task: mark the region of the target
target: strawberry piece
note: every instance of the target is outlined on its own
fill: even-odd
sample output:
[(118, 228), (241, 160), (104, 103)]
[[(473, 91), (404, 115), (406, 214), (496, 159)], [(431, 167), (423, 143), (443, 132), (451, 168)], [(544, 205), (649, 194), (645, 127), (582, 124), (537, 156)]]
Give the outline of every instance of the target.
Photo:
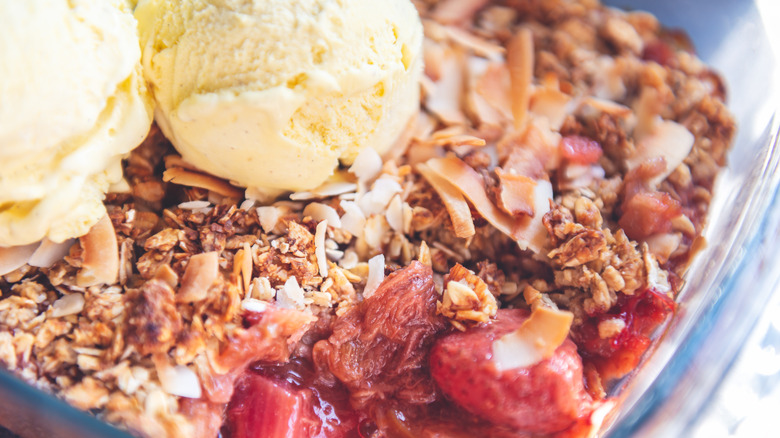
[(315, 416), (311, 405), (304, 391), (285, 387), (283, 383), (249, 372), (237, 385), (235, 394), (228, 408), (227, 414), (229, 429), (229, 437), (234, 438), (301, 438), (313, 436), (319, 429), (321, 423)]
[(561, 139), (560, 146), (560, 151), (563, 158), (573, 163), (586, 165), (596, 163), (602, 155), (603, 151), (601, 146), (597, 141), (581, 136), (566, 136)]
[(529, 316), (527, 311), (519, 309), (503, 309), (498, 311), (497, 321), (490, 324), (451, 334), (440, 339), (432, 349), (430, 361), (432, 376), (445, 395), (465, 410), (496, 425), (506, 426), (525, 432), (545, 434), (558, 432), (566, 429), (592, 410), (592, 400), (584, 389), (582, 363), (573, 342), (568, 339), (556, 350), (552, 357), (528, 367), (510, 369), (502, 372), (497, 370), (492, 359), (492, 347), (493, 341), (518, 328)]

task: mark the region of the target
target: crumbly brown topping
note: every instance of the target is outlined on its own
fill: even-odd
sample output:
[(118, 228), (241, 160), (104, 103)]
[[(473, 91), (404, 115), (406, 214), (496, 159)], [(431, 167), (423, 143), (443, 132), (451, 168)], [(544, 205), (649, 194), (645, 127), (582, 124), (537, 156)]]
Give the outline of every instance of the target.
[[(620, 297), (650, 287), (672, 296), (692, 255), (699, 246), (715, 176), (722, 165), (736, 127), (724, 104), (721, 80), (686, 50), (677, 50), (651, 15), (604, 8), (595, 1), (537, 0), (416, 0), (426, 28), (422, 108), (401, 158), (378, 165), (338, 170), (336, 179), (316, 189), (274, 201), (256, 199), (221, 179), (200, 172), (178, 157), (156, 127), (124, 163), (130, 192), (106, 196), (107, 220), (71, 246), (68, 255), (48, 266), (25, 265), (0, 277), (0, 363), (27, 381), (136, 434), (148, 436), (215, 436), (236, 377), (253, 359), (282, 360), (316, 315), (353, 313), (367, 285), (375, 293), (375, 280), (418, 259), (432, 268), (439, 312), (461, 330), (490, 320), (500, 306), (560, 308), (574, 313), (573, 331), (589, 315), (610, 311)], [(604, 319), (596, 327), (602, 339), (618, 335), (624, 327), (619, 319)], [(586, 380), (603, 397), (601, 376), (586, 364)], [(669, 142), (690, 148), (685, 156), (653, 146)], [(377, 163), (376, 156), (355, 162)]]

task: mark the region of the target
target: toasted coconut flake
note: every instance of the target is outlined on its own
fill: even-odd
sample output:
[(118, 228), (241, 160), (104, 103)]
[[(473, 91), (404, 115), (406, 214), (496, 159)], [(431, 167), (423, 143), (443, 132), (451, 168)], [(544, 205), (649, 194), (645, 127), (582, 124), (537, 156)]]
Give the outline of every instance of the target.
[(337, 196), (352, 192), (354, 192), (357, 188), (357, 184), (351, 182), (338, 181), (334, 182), (327, 182), (316, 189), (309, 192), (297, 192), (290, 195), (290, 199), (294, 201), (301, 201), (315, 199), (319, 199), (333, 196)]
[(384, 279), (385, 261), (384, 255), (380, 254), (368, 260), (368, 275), (363, 293), (364, 298), (369, 298), (378, 288)]
[(474, 74), (480, 74), (475, 83), (475, 91), (484, 98), (489, 105), (499, 112), (503, 119), (509, 120), (513, 118), (511, 95), (506, 91), (511, 89), (511, 81), (510, 72), (505, 62), (489, 62), (484, 67), (484, 71), (480, 72), (480, 62), (472, 62), (471, 67), (475, 69)]
[(226, 197), (240, 199), (244, 197), (244, 190), (236, 187), (224, 180), (211, 175), (201, 173), (188, 170), (178, 167), (174, 167), (166, 170), (163, 174), (163, 181), (181, 185), (206, 189)]
[(199, 171), (199, 169), (185, 160), (179, 155), (175, 154), (166, 155), (163, 159), (165, 164), (165, 169), (176, 168), (181, 168), (194, 171)]
[(119, 269), (119, 256), (118, 245), (113, 225), (107, 214), (96, 223), (86, 235), (79, 238), (83, 249), (83, 258), (82, 267), (77, 274), (77, 284), (81, 287), (86, 287), (104, 284), (112, 284), (117, 281)]
[(27, 263), (40, 245), (39, 243), (34, 243), (29, 245), (9, 247), (0, 247), (0, 275), (4, 275), (14, 271)]
[(382, 169), (382, 159), (375, 149), (368, 147), (364, 147), (358, 154), (349, 170), (351, 172), (361, 181), (367, 182), (377, 177)]
[(516, 330), (500, 338), (493, 343), (493, 360), (496, 367), (499, 371), (532, 366), (552, 356), (555, 351), (567, 338), (574, 316), (571, 312), (551, 309), (546, 307), (539, 307), (532, 312), (530, 317)]
[(248, 242), (245, 242), (242, 249), (237, 251), (234, 257), (234, 273), (239, 276), (242, 280), (243, 291), (246, 293), (250, 287), (252, 279), (253, 263), (251, 249)]
[(58, 243), (53, 242), (47, 238), (44, 238), (41, 243), (29, 259), (28, 265), (37, 267), (48, 268), (68, 254), (70, 248), (75, 241), (75, 239), (71, 239)]
[(181, 286), (176, 297), (178, 302), (194, 302), (204, 300), (207, 296), (208, 290), (217, 279), (219, 275), (219, 257), (216, 251), (196, 254), (191, 257), (188, 262), (181, 282)]
[(445, 24), (454, 24), (461, 23), (473, 17), (476, 12), (487, 4), (489, 0), (444, 0), (438, 2), (434, 10), (431, 15), (438, 23)]
[(543, 116), (549, 120), (550, 127), (557, 131), (562, 125), (569, 112), (569, 104), (571, 97), (556, 88), (544, 87), (536, 90), (533, 94), (530, 100), (530, 111), (536, 115)]
[(279, 208), (272, 206), (261, 206), (256, 209), (258, 216), (259, 221), (262, 228), (265, 233), (271, 233), (276, 226), (280, 217), (281, 217), (281, 212)]
[(695, 138), (691, 132), (681, 124), (667, 120), (658, 122), (650, 133), (638, 139), (634, 155), (625, 161), (628, 169), (633, 170), (647, 160), (658, 157), (663, 157), (666, 162), (666, 169), (651, 180), (651, 184), (657, 185), (673, 172), (676, 167), (689, 155), (693, 147)]
[(461, 111), (461, 103), (464, 92), (464, 55), (459, 51), (455, 51), (442, 61), (442, 71), (446, 73), (435, 83), (426, 97), (425, 104), (427, 109), (434, 114), (446, 125), (464, 124), (467, 120)]
[(71, 293), (73, 294), (66, 295), (60, 298), (52, 304), (51, 318), (57, 318), (80, 313), (84, 309), (85, 300), (83, 294), (79, 293)]
[(521, 28), (517, 34), (513, 36), (508, 45), (507, 63), (509, 68), (511, 84), (510, 91), (511, 95), (512, 113), (514, 117), (514, 125), (515, 129), (520, 130), (526, 122), (527, 112), (529, 107), (534, 67), (534, 53), (533, 36), (529, 28)]
[(504, 171), (500, 168), (496, 168), (495, 172), (499, 180), (499, 190), (497, 198), (499, 208), (512, 216), (525, 215), (530, 217), (534, 216), (535, 192), (536, 182), (532, 179), (526, 176), (509, 173)]
[(582, 104), (589, 106), (601, 112), (618, 117), (622, 118), (630, 116), (632, 112), (631, 108), (613, 101), (590, 96), (583, 99)]
[(535, 188), (534, 205), (535, 214), (533, 218), (524, 218), (516, 220), (490, 202), (487, 196), (482, 179), (476, 171), (454, 155), (443, 158), (431, 159), (426, 163), (431, 170), (457, 188), (470, 201), (483, 217), (497, 229), (517, 241), (521, 249), (530, 249), (537, 252), (544, 246), (546, 238), (546, 231), (542, 223), (542, 217), (549, 209), (549, 199), (552, 199), (552, 185), (546, 181), (538, 181)]
[(500, 60), (506, 51), (504, 47), (498, 44), (488, 41), (458, 27), (452, 26), (445, 26), (444, 30), (447, 36), (454, 42), (471, 51), (476, 54), (492, 60)]
[(446, 179), (440, 176), (424, 164), (420, 163), (417, 167), (418, 172), (424, 177), (438, 194), (445, 206), (450, 216), (456, 236), (462, 238), (467, 238), (475, 235), (475, 229), (470, 209), (460, 190)]
[(309, 204), (304, 208), (303, 213), (304, 217), (309, 215), (315, 222), (327, 221), (327, 224), (335, 228), (341, 228), (341, 220), (336, 210), (332, 206), (320, 203), (314, 202)]
[(325, 279), (328, 275), (328, 263), (326, 255), (325, 240), (328, 224), (328, 220), (325, 219), (317, 224), (314, 237), (315, 249), (315, 255), (318, 263), (319, 275)]

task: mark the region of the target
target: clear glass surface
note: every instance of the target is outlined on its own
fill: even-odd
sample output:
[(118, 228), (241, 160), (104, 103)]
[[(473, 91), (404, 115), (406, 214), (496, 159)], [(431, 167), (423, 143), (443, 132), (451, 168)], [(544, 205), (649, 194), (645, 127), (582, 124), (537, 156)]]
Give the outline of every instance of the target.
[[(780, 269), (775, 268), (780, 251), (777, 244), (780, 233), (780, 183), (778, 137), (780, 100), (778, 96), (780, 39), (775, 27), (780, 26), (779, 2), (775, 0), (648, 0), (644, 1), (608, 0), (608, 4), (629, 9), (647, 10), (657, 15), (666, 26), (684, 29), (691, 36), (700, 57), (724, 75), (729, 91), (729, 107), (737, 115), (739, 130), (734, 147), (729, 156), (729, 166), (719, 177), (706, 234), (709, 245), (696, 259), (686, 276), (686, 284), (679, 298), (679, 310), (653, 352), (633, 376), (617, 388), (619, 407), (605, 422), (601, 435), (611, 437), (687, 437), (734, 362), (780, 280)], [(0, 424), (28, 437), (130, 437), (127, 433), (117, 430), (0, 370)]]
[(780, 207), (778, 195), (780, 152), (778, 148), (778, 86), (779, 82), (777, 25), (780, 21), (779, 3), (773, 0), (761, 1), (720, 0), (704, 2), (694, 0), (630, 1), (608, 1), (614, 6), (651, 11), (667, 26), (684, 29), (691, 37), (700, 57), (723, 75), (729, 90), (729, 107), (737, 117), (739, 130), (727, 167), (719, 177), (705, 235), (709, 246), (698, 256), (686, 275), (686, 284), (679, 298), (679, 310), (652, 354), (627, 382), (619, 388), (620, 409), (605, 424), (602, 434), (611, 437), (669, 437), (688, 436), (739, 354), (777, 286), (780, 272), (777, 268)]

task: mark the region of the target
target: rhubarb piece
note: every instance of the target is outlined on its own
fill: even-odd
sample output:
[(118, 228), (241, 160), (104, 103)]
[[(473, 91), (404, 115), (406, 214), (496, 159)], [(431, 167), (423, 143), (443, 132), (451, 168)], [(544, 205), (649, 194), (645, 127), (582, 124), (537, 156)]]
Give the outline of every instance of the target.
[(309, 401), (300, 390), (288, 388), (282, 383), (253, 373), (248, 373), (237, 385), (235, 395), (228, 408), (227, 414), (229, 429), (229, 437), (234, 438), (304, 438), (312, 436), (319, 429), (320, 421), (314, 415), (312, 407)]

